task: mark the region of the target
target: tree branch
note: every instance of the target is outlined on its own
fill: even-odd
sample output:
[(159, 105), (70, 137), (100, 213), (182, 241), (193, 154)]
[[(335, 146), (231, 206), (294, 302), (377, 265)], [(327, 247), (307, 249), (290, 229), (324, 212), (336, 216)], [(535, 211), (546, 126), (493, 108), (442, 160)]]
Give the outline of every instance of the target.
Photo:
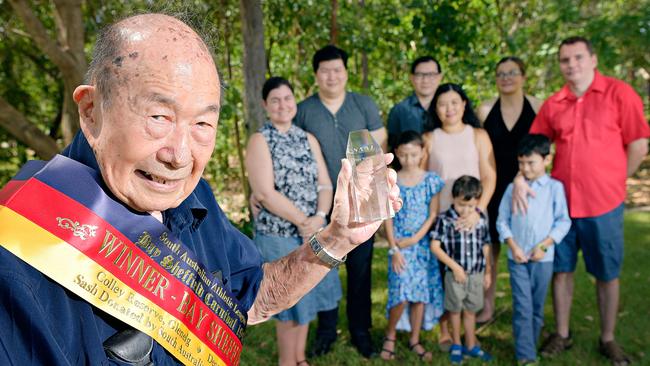
[(10, 5), (12, 6), (15, 12), (25, 25), (27, 31), (40, 49), (64, 72), (71, 70), (77, 69), (79, 65), (77, 65), (76, 59), (66, 52), (58, 47), (56, 42), (51, 39), (48, 35), (46, 29), (42, 23), (33, 12), (26, 1), (22, 0), (9, 0)]
[(53, 139), (39, 129), (33, 124), (26, 119), (24, 115), (13, 107), (4, 99), (0, 96), (0, 126), (8, 131), (8, 132), (37, 153), (42, 158), (47, 160), (59, 152), (59, 147)]

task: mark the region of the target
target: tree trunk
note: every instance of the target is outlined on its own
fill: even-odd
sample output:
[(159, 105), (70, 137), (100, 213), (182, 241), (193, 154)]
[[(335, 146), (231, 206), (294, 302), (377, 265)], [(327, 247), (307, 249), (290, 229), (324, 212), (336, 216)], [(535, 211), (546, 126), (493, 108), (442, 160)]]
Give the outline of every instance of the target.
[(264, 121), (264, 112), (260, 103), (262, 87), (265, 80), (266, 60), (264, 40), (263, 14), (260, 0), (240, 0), (240, 12), (243, 31), (244, 53), (243, 61), (244, 69), (245, 88), (244, 99), (246, 124), (248, 136), (257, 131)]
[(331, 5), (332, 11), (331, 15), (330, 34), (330, 44), (335, 45), (337, 44), (338, 40), (337, 14), (338, 10), (338, 1), (336, 0), (331, 0)]
[[(24, 24), (26, 30), (34, 42), (43, 52), (60, 70), (63, 83), (63, 100), (61, 118), (61, 134), (65, 144), (70, 143), (79, 127), (79, 118), (76, 104), (72, 98), (73, 89), (82, 83), (87, 66), (84, 50), (84, 34), (83, 17), (81, 9), (82, 0), (54, 0), (54, 17), (56, 28), (56, 41), (50, 37), (45, 27), (32, 10), (28, 2), (23, 0), (8, 0), (16, 14)], [(48, 148), (44, 150), (42, 146), (31, 146), (28, 141), (35, 142), (35, 139), (27, 139), (14, 133), (12, 129), (8, 129), (10, 133), (36, 151), (42, 151), (47, 155)], [(12, 108), (13, 112), (18, 113), (21, 121), (29, 123), (27, 118), (16, 109)], [(38, 128), (31, 126), (32, 131)]]
[[(367, 51), (365, 47), (364, 47), (361, 54), (362, 74), (362, 86), (365, 91), (368, 91), (369, 87), (369, 69)], [(365, 0), (360, 0), (359, 2), (361, 9), (361, 16), (365, 16)], [(368, 43), (364, 42), (364, 46)]]
[(12, 106), (4, 99), (0, 97), (0, 125), (19, 141), (35, 151), (37, 155), (44, 159), (49, 159), (59, 152), (59, 148), (55, 140), (37, 128), (34, 124), (27, 120), (23, 114)]

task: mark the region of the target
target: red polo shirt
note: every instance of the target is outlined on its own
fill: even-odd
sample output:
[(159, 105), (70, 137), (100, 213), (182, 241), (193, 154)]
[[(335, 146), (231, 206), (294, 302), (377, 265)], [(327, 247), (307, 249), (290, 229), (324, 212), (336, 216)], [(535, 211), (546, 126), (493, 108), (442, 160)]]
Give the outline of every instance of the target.
[(604, 76), (596, 70), (594, 80), (586, 92), (580, 97), (576, 97), (566, 85), (558, 92), (545, 101), (531, 127), (530, 133), (541, 133), (550, 138), (556, 145), (556, 153), (553, 165), (552, 176), (564, 183), (571, 218), (593, 217), (601, 215), (613, 209), (625, 200), (626, 192), (627, 158), (626, 146), (632, 141), (650, 136), (650, 127), (645, 119), (642, 100), (632, 87), (620, 80)]

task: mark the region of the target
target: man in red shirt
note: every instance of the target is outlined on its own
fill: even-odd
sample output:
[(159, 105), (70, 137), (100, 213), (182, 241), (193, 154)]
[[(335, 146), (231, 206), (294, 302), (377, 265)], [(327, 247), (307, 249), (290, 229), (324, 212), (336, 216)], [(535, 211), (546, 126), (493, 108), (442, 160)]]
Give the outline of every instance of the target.
[[(571, 347), (572, 343), (569, 327), (570, 311), (573, 296), (574, 278), (578, 251), (582, 249), (587, 271), (596, 278), (601, 328), (600, 351), (616, 365), (627, 365), (630, 361), (614, 340), (614, 335), (619, 298), (619, 277), (623, 254), (623, 204), (626, 194), (626, 178), (634, 173), (648, 152), (648, 138), (650, 129), (644, 115), (642, 100), (629, 85), (620, 80), (604, 76), (596, 70), (597, 58), (589, 41), (581, 37), (571, 37), (561, 43), (559, 51), (560, 69), (566, 82), (564, 87), (545, 101), (531, 128), (530, 133), (540, 133), (549, 137), (557, 146), (552, 175), (564, 184), (572, 222), (571, 231), (556, 249), (554, 262), (553, 301), (556, 320), (556, 332), (545, 341), (540, 354), (548, 358)], [(525, 210), (527, 186), (514, 204)]]

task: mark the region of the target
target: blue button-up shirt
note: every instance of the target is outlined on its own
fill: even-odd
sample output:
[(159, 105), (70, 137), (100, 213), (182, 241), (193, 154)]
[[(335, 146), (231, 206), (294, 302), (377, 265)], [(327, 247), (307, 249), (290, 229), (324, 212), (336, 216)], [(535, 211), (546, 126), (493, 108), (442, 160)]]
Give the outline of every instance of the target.
[(414, 92), (413, 94), (403, 100), (394, 106), (390, 111), (388, 117), (388, 139), (390, 147), (396, 147), (395, 145), (399, 136), (402, 132), (411, 130), (422, 133), (428, 118), (429, 113), (420, 103)]
[[(562, 183), (546, 174), (528, 184), (535, 193), (535, 197), (528, 197), (528, 208), (526, 214), (512, 214), (512, 199), (513, 183), (509, 185), (504, 194), (499, 207), (497, 222), (497, 229), (501, 242), (509, 238), (513, 238), (519, 247), (527, 254), (531, 254), (535, 246), (549, 236), (556, 244), (560, 243), (571, 227), (571, 221), (568, 212), (565, 193)], [(554, 261), (554, 246), (551, 246), (541, 261), (546, 262)], [(512, 250), (508, 249), (508, 258), (513, 259)]]
[[(130, 327), (101, 311), (67, 290), (15, 256), (4, 248), (0, 248), (0, 365), (123, 365), (106, 358), (102, 345), (105, 340), (117, 332)], [(263, 275), (261, 257), (253, 242), (232, 226), (216, 202), (208, 183), (202, 179), (190, 196), (177, 207), (163, 212), (164, 223), (187, 247), (191, 248), (207, 269), (223, 279), (224, 286), (232, 291), (246, 312), (253, 304)], [(62, 154), (98, 170), (94, 155), (84, 136), (80, 132)], [(178, 365), (177, 361), (155, 341), (152, 356), (155, 365)]]

